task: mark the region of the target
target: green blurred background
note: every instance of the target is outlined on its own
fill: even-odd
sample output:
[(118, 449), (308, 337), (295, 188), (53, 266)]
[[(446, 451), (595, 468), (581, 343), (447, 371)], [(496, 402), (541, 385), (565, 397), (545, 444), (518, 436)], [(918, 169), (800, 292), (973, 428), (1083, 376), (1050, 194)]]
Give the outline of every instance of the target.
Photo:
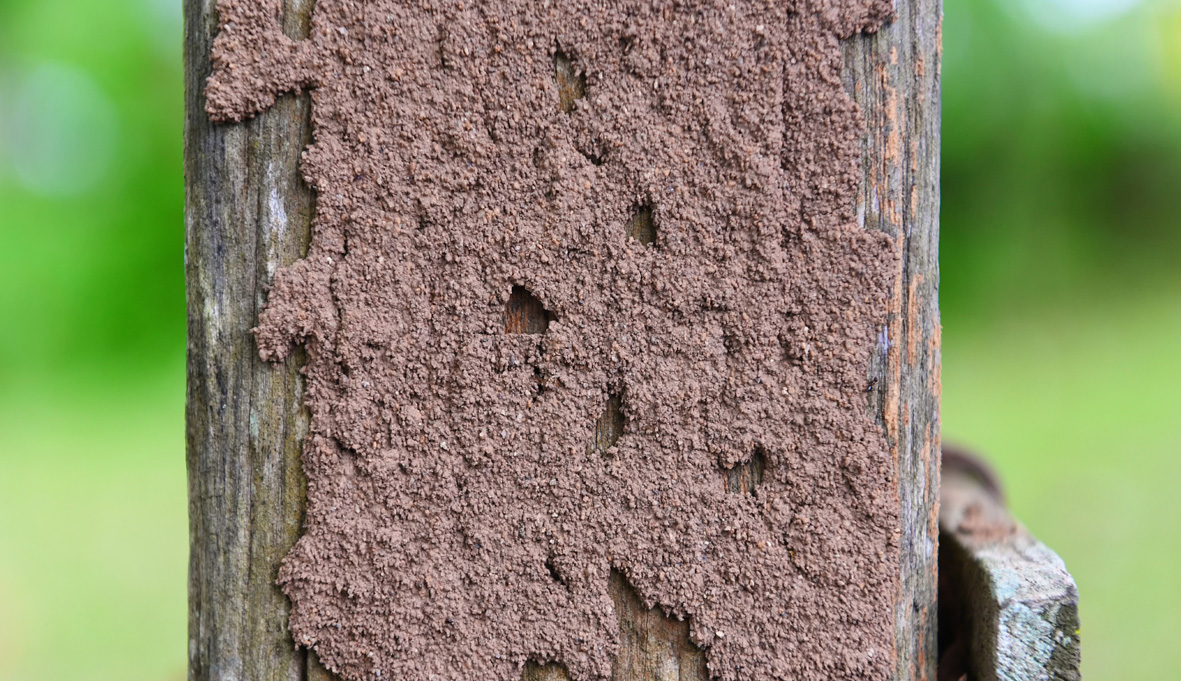
[[(947, 0), (944, 32), (942, 283), (945, 439), (981, 448), (998, 464), (1018, 515), (1067, 561), (1082, 590), (1084, 673), (1090, 679), (1176, 679), (1181, 605), (1181, 506), (1172, 495), (1181, 477), (1181, 7), (1152, 0)], [(0, 0), (0, 680), (178, 680), (185, 677), (187, 528), (183, 430), (184, 350), (181, 27), (179, 0)]]

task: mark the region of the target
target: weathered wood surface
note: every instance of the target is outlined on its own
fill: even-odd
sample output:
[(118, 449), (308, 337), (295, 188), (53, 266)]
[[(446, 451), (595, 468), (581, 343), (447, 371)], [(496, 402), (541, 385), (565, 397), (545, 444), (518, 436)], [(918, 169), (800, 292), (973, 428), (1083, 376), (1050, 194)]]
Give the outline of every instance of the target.
[[(186, 104), (186, 270), (189, 316), (187, 438), (190, 499), (189, 680), (330, 680), (313, 656), (295, 648), (287, 628), (289, 604), (275, 585), (278, 564), (300, 534), (305, 491), (299, 458), (306, 429), (298, 355), (278, 366), (260, 362), (251, 333), (274, 270), (301, 257), (308, 243), (315, 198), (299, 178), (299, 154), (310, 139), (309, 99), (287, 96), (262, 114), (241, 125), (213, 126), (204, 113), (203, 91), (216, 24), (215, 0), (184, 0)], [(938, 275), (939, 49), (942, 10), (940, 0), (899, 0), (896, 20), (872, 36), (855, 36), (844, 44), (846, 84), (865, 114), (864, 179), (858, 208), (866, 227), (897, 235), (902, 263), (889, 321), (871, 361), (872, 402), (898, 465), (898, 495), (902, 511), (900, 592), (895, 603), (897, 680), (934, 677), (938, 470), (939, 328), (937, 304)], [(610, 587), (619, 611), (623, 646), (614, 671), (617, 681), (644, 679), (705, 680), (704, 657), (687, 642), (687, 627), (643, 606), (620, 577)], [(294, 38), (307, 35), (313, 0), (284, 0), (284, 30)], [(531, 681), (565, 678), (560, 667), (529, 665), (523, 674)], [(592, 446), (603, 446), (619, 427), (618, 415), (606, 413)], [(740, 494), (760, 472), (736, 470), (727, 487)]]
[(938, 300), (939, 163), (940, 159), (940, 85), (942, 0), (897, 0), (895, 20), (873, 36), (851, 38), (843, 46), (845, 83), (863, 113), (866, 129), (862, 163), (863, 183), (857, 206), (866, 228), (883, 230), (896, 237), (901, 256), (888, 327), (880, 339), (871, 363), (874, 409), (886, 433), (897, 468), (901, 521), (900, 592), (895, 603), (896, 679), (931, 679), (937, 661), (936, 618), (940, 430), (939, 426), (941, 339)]
[[(289, 604), (275, 584), (278, 564), (301, 532), (305, 487), (299, 457), (309, 421), (301, 405), (303, 389), (297, 356), (280, 365), (261, 362), (249, 329), (255, 326), (273, 271), (302, 257), (309, 241), (314, 199), (297, 172), (301, 151), (310, 141), (310, 99), (285, 96), (274, 107), (240, 126), (212, 126), (204, 112), (203, 86), (210, 70), (209, 53), (216, 26), (214, 0), (185, 0), (186, 131), (185, 136), (186, 228), (185, 256), (188, 314), (188, 382), (186, 429), (190, 505), (189, 676), (191, 680), (298, 681), (306, 677), (305, 653), (296, 650), (287, 628)], [(311, 0), (287, 0), (284, 27), (292, 37), (310, 29)]]
[(940, 547), (945, 596), (940, 604), (945, 652), (940, 662), (939, 678), (960, 679), (965, 673), (977, 681), (1077, 681), (1081, 678), (1078, 591), (1062, 560), (1018, 523), (1007, 510), (994, 477), (971, 460), (952, 453), (945, 453), (939, 518), (944, 544)]

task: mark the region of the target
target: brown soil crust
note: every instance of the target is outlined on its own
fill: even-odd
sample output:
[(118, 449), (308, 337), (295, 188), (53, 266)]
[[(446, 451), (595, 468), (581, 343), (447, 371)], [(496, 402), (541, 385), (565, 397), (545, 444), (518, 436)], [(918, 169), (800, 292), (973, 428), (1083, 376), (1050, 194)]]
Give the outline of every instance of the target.
[(306, 259), (278, 273), (256, 334), (262, 357), (277, 360), (303, 342), (312, 433), (302, 455), (309, 485), (305, 533), (283, 565), (279, 580), (292, 600), (291, 632), (345, 679), (518, 679), (527, 661), (560, 663), (576, 681), (608, 678), (621, 635), (610, 588), (617, 573), (643, 601), (682, 621), (716, 679), (885, 679), (891, 666), (899, 547), (895, 468), (865, 395), (868, 357), (884, 317), (897, 259), (891, 239), (856, 224), (861, 118), (842, 86), (839, 40), (888, 18), (888, 0), (617, 2), (533, 0), (317, 0), (310, 40), (293, 42), (279, 30), (277, 0), (222, 0), (207, 109), (217, 121), (238, 121), (270, 105), (281, 91), (312, 90), (314, 136), (302, 169), (318, 196), (312, 243)]

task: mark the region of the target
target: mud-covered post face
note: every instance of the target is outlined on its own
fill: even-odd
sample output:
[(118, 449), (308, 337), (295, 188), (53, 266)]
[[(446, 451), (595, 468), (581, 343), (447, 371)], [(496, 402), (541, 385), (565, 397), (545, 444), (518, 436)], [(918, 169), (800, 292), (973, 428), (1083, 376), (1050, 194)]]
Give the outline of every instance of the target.
[(626, 3), (608, 11), (590, 2), (426, 2), (318, 0), (316, 6), (267, 0), (187, 1), (187, 241), (190, 324), (189, 453), (193, 540), (190, 628), (191, 678), (574, 678), (925, 678), (934, 664), (934, 465), (938, 442), (937, 199), (939, 6), (916, 1), (892, 7), (881, 0), (805, 3), (789, 13), (774, 3)]

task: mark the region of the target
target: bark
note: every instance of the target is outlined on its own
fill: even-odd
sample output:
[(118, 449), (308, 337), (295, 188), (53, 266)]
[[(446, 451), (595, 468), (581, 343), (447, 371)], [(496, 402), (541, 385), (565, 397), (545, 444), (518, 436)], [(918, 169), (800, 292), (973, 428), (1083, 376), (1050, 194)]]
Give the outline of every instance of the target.
[[(299, 456), (308, 425), (298, 353), (278, 365), (261, 362), (251, 333), (275, 270), (302, 257), (309, 241), (314, 198), (298, 170), (301, 150), (310, 142), (310, 98), (289, 96), (242, 125), (213, 126), (205, 114), (203, 91), (216, 25), (215, 0), (185, 0), (186, 127), (185, 132), (186, 236), (185, 264), (188, 295), (188, 384), (186, 433), (190, 500), (189, 680), (330, 680), (311, 653), (296, 649), (287, 628), (289, 604), (275, 584), (279, 564), (301, 531), (305, 489)], [(858, 205), (865, 227), (895, 234), (902, 258), (890, 319), (874, 352), (870, 372), (875, 413), (887, 435), (898, 469), (901, 551), (900, 590), (895, 600), (896, 680), (934, 677), (940, 359), (938, 306), (939, 118), (940, 0), (899, 0), (896, 19), (874, 35), (853, 37), (845, 42), (845, 82), (865, 116), (864, 175)], [(686, 624), (669, 620), (658, 609), (646, 610), (621, 577), (610, 585), (620, 618), (622, 648), (615, 667), (615, 679), (707, 679), (703, 657), (688, 641)], [(293, 38), (307, 36), (313, 0), (284, 0), (284, 30)], [(528, 681), (565, 679), (561, 667), (529, 665), (523, 674)], [(607, 410), (592, 446), (601, 446), (614, 437), (617, 419)], [(751, 469), (730, 482), (738, 490), (760, 472)]]

